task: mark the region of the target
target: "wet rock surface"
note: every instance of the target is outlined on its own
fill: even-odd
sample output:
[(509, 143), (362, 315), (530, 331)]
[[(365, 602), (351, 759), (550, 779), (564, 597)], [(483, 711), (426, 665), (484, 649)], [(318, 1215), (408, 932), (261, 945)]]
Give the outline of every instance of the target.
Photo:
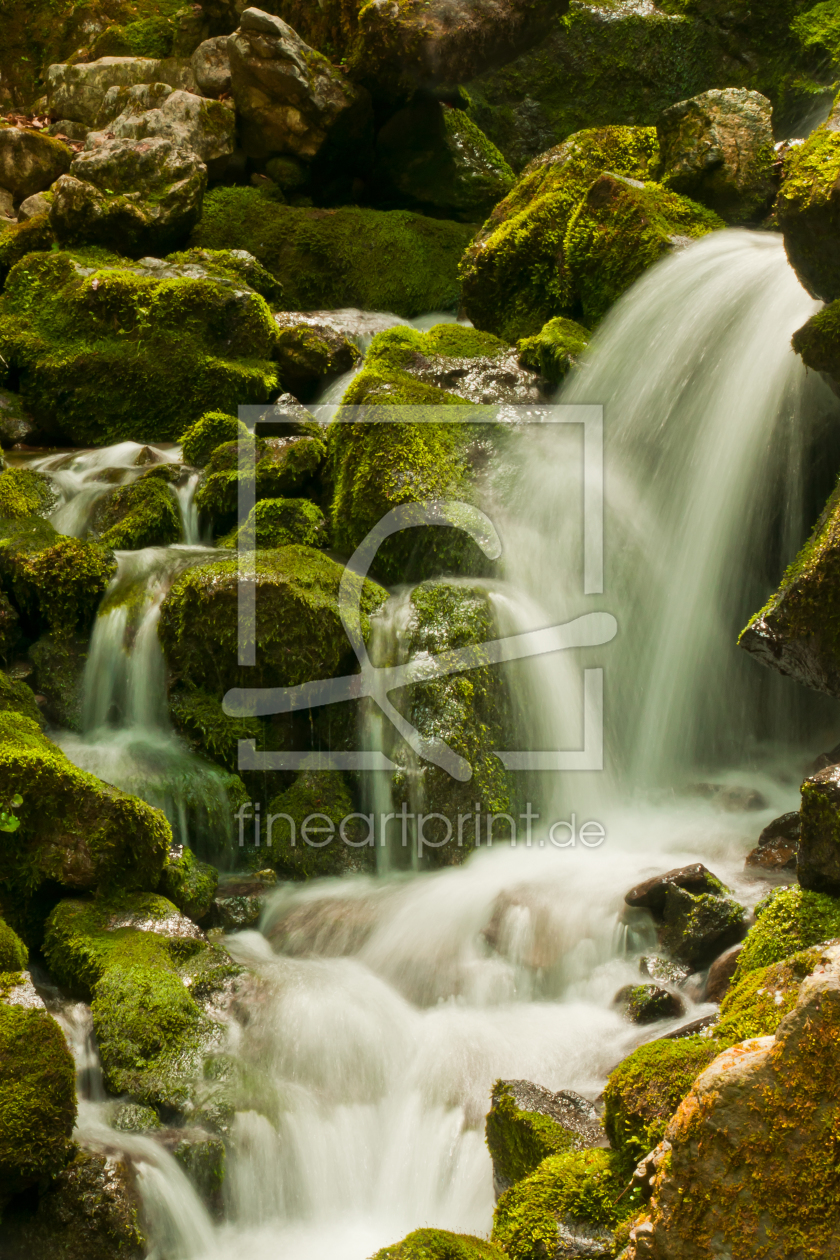
[(802, 804), (800, 812), (800, 830), (796, 866), (798, 883), (804, 888), (833, 895), (840, 895), (840, 767), (833, 766), (819, 772), (805, 781), (802, 787)]
[(787, 813), (772, 821), (760, 834), (756, 848), (749, 853), (745, 861), (746, 869), (776, 873), (796, 871), (801, 824), (799, 811)]
[(664, 988), (650, 984), (625, 986), (617, 993), (613, 1003), (630, 1022), (643, 1025), (666, 1019), (677, 1018), (684, 1014), (686, 1009), (684, 1001), (676, 994)]

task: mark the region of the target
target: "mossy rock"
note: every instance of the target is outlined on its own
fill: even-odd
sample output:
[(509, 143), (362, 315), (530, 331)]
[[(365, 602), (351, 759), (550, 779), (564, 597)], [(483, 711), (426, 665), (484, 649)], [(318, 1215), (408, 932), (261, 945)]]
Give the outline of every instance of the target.
[(42, 884), (72, 889), (152, 887), (156, 884), (172, 839), (169, 825), (161, 812), (75, 767), (31, 719), (9, 711), (0, 715), (0, 800), (7, 801), (20, 794), (24, 801), (16, 812), (20, 827), (5, 837), (0, 854), (0, 891), (12, 899), (16, 914), (24, 918), (29, 899)]
[(721, 1004), (720, 1017), (713, 1030), (714, 1039), (722, 1046), (732, 1045), (752, 1038), (774, 1035), (782, 1020), (795, 1006), (802, 980), (812, 973), (821, 960), (821, 952), (817, 947), (797, 953), (781, 962), (746, 972), (730, 986)]
[(190, 848), (185, 846), (177, 857), (171, 855), (163, 869), (158, 887), (158, 891), (194, 922), (200, 923), (209, 913), (219, 880), (219, 873), (212, 865), (199, 861)]
[(253, 545), (259, 549), (270, 549), (293, 544), (298, 544), (313, 547), (326, 547), (329, 541), (329, 530), (323, 513), (317, 505), (308, 499), (264, 499), (258, 502), (250, 513), (246, 526), (237, 527), (219, 541), (219, 547), (236, 548), (241, 534), (246, 531), (253, 540)]
[(604, 1092), (605, 1109), (604, 1125), (611, 1144), (631, 1161), (636, 1162), (661, 1141), (666, 1125), (697, 1077), (720, 1052), (720, 1043), (698, 1035), (674, 1039), (660, 1039), (640, 1046), (611, 1073)]
[(115, 550), (134, 550), (154, 546), (164, 546), (182, 540), (182, 519), (176, 499), (168, 485), (157, 477), (144, 476), (131, 484), (119, 487), (101, 499), (96, 508), (93, 519), (93, 527), (98, 541), (104, 547)]
[(151, 1107), (178, 1114), (186, 1107), (205, 1052), (220, 1039), (221, 1031), (203, 1008), (240, 970), (224, 952), (215, 947), (165, 897), (147, 894), (119, 894), (111, 899), (60, 902), (48, 919), (44, 950), (52, 974), (62, 986), (91, 1000), (91, 1011), (106, 1084), (110, 1091)]
[(803, 145), (792, 149), (785, 157), (782, 183), (775, 206), (778, 223), (783, 231), (788, 258), (805, 288), (814, 296), (828, 302), (840, 298), (840, 186), (840, 134), (836, 129), (838, 108), (835, 104), (830, 121), (815, 130)]
[(566, 260), (566, 234), (577, 209), (591, 185), (605, 172), (641, 181), (649, 179), (659, 155), (655, 128), (611, 127), (581, 131), (531, 163), (510, 193), (499, 204), (464, 255), (461, 266), (463, 308), (476, 327), (492, 332), (511, 342), (537, 334), (548, 321), (558, 315), (574, 316), (577, 296)]
[(0, 520), (16, 520), (36, 515), (47, 516), (56, 505), (58, 498), (54, 485), (46, 475), (34, 469), (24, 468), (8, 468), (0, 474)]
[(246, 286), (263, 297), (272, 309), (280, 307), (284, 297), (282, 285), (250, 252), (240, 248), (215, 250), (193, 247), (168, 255), (165, 261), (167, 268), (173, 268), (188, 274), (186, 269), (197, 269), (202, 273), (228, 280), (241, 287)]
[[(344, 569), (318, 550), (298, 545), (255, 553), (256, 624), (244, 628), (258, 645), (256, 667), (238, 666), (239, 604), (239, 564), (237, 559), (214, 560), (191, 568), (174, 583), (162, 607), (159, 634), (169, 664), (185, 681), (219, 698), (231, 687), (257, 688), (295, 685), (313, 679), (327, 679), (341, 674), (355, 659), (338, 614), (338, 590)], [(360, 584), (361, 628), (367, 634), (370, 614), (384, 602), (385, 592), (370, 581)]]
[(21, 397), (39, 423), (74, 443), (109, 444), (126, 438), (149, 442), (177, 439), (187, 424), (214, 407), (230, 412), (239, 405), (266, 401), (280, 386), (272, 358), (277, 333), (266, 303), (258, 294), (209, 277), (160, 279), (120, 263), (83, 265), (84, 254), (57, 252), (31, 255), (13, 267), (0, 300), (0, 355), (19, 383)]
[(220, 411), (211, 411), (206, 413), (191, 425), (178, 439), (181, 445), (182, 457), (187, 464), (201, 468), (205, 467), (214, 451), (221, 445), (237, 441), (241, 437), (250, 438), (250, 431), (236, 416)]
[(6, 279), (11, 269), (29, 253), (49, 251), (56, 241), (47, 214), (41, 214), (7, 228), (0, 233), (0, 287)]
[(84, 634), (73, 635), (60, 633), (43, 635), (28, 649), (28, 655), (35, 668), (33, 687), (45, 700), (44, 712), (51, 725), (81, 733), (84, 696), (84, 672), (88, 653), (89, 641)]
[(101, 599), (117, 566), (112, 554), (96, 543), (59, 535), (47, 521), (33, 518), (17, 522), (0, 522), (0, 581), (31, 638), (35, 638), (45, 631), (67, 635), (86, 630), (91, 626)]
[(28, 948), (13, 929), (4, 921), (0, 918), (0, 973), (17, 973), (25, 970), (28, 963)]
[[(253, 448), (254, 493), (257, 499), (297, 496), (317, 489), (319, 475), (326, 456), (326, 448), (320, 436), (293, 436), (288, 438), (258, 438)], [(213, 522), (215, 532), (227, 532), (238, 517), (240, 482), (250, 478), (250, 447), (243, 454), (237, 442), (228, 442), (216, 448), (210, 457), (195, 492), (194, 502), (200, 513)]]
[(304, 879), (345, 873), (349, 870), (372, 869), (375, 863), (370, 826), (354, 814), (354, 802), (347, 784), (340, 773), (332, 771), (305, 771), (300, 773), (294, 783), (271, 801), (264, 825), (264, 847), (248, 855), (264, 864), (267, 860), (282, 878)]
[(501, 1196), (495, 1211), (492, 1239), (511, 1260), (532, 1260), (536, 1256), (563, 1255), (564, 1231), (582, 1234), (591, 1239), (589, 1255), (600, 1254), (592, 1244), (600, 1242), (604, 1254), (612, 1254), (612, 1233), (621, 1222), (639, 1210), (639, 1190), (627, 1190), (632, 1166), (617, 1152), (597, 1149), (565, 1153), (547, 1157), (531, 1175), (514, 1185)]
[(735, 975), (736, 981), (753, 971), (785, 960), (812, 946), (840, 936), (840, 899), (823, 893), (813, 892), (794, 886), (777, 890), (756, 907), (757, 921), (746, 936)]
[(253, 740), (260, 744), (264, 733), (261, 719), (234, 719), (225, 714), (219, 699), (200, 688), (190, 687), (179, 687), (170, 693), (169, 712), (173, 725), (182, 737), (198, 752), (234, 773), (238, 766), (238, 746), (240, 740)]
[(474, 231), (473, 227), (402, 211), (380, 211), (350, 207), (328, 210), (291, 207), (255, 188), (233, 187), (213, 189), (205, 198), (202, 220), (193, 231), (192, 243), (203, 248), (246, 248), (283, 286), (286, 310), (321, 310), (348, 307), (391, 311), (405, 317), (456, 307), (458, 299), (457, 264)]
[(806, 324), (793, 335), (792, 346), (808, 368), (827, 374), (835, 383), (840, 383), (840, 301), (835, 301), (820, 310), (808, 320)]
[(580, 302), (585, 323), (593, 327), (646, 270), (673, 250), (675, 242), (684, 245), (726, 225), (713, 211), (652, 182), (638, 187), (638, 183), (606, 172), (593, 183), (570, 220), (563, 247), (572, 287)]
[(493, 1162), (494, 1184), (497, 1189), (506, 1189), (531, 1174), (547, 1157), (580, 1148), (576, 1133), (562, 1124), (556, 1115), (548, 1114), (549, 1106), (542, 1110), (529, 1110), (519, 1104), (516, 1095), (515, 1083), (501, 1080), (494, 1085), (490, 1108), (485, 1121), (485, 1138)]
[(517, 345), (520, 363), (534, 371), (538, 372), (552, 384), (559, 384), (573, 367), (577, 365), (590, 339), (590, 332), (576, 321), (562, 317), (557, 317), (547, 322), (539, 332), (533, 336), (520, 339)]
[(420, 1229), (410, 1234), (399, 1243), (383, 1248), (376, 1253), (372, 1260), (503, 1260), (503, 1251), (484, 1239), (436, 1229)]
[(35, 700), (35, 696), (31, 688), (27, 683), (13, 679), (6, 672), (0, 671), (0, 712), (10, 712), (24, 716), (39, 725), (43, 727), (43, 718)]
[(0, 1184), (4, 1197), (57, 1174), (72, 1154), (71, 1138), (76, 1116), (75, 1066), (61, 1028), (46, 1011), (0, 1001)]

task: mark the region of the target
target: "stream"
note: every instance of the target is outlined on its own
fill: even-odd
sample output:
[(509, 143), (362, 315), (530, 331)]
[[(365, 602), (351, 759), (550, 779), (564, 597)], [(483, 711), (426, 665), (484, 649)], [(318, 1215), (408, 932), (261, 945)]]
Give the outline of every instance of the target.
[[(258, 977), (260, 999), (243, 1024), (230, 1020), (228, 1049), (249, 1067), (262, 1106), (237, 1113), (228, 1148), (224, 1220), (212, 1221), (173, 1159), (152, 1140), (112, 1131), (83, 1007), (62, 1017), (80, 1069), (79, 1140), (127, 1152), (136, 1165), (155, 1260), (361, 1260), (423, 1225), (487, 1236), (493, 1217), (492, 1173), (482, 1127), (496, 1078), (522, 1078), (596, 1098), (611, 1068), (650, 1032), (628, 1024), (611, 1005), (617, 989), (639, 979), (639, 956), (656, 943), (618, 920), (626, 890), (645, 876), (701, 859), (751, 906), (768, 886), (744, 875), (744, 857), (767, 822), (797, 805), (801, 773), (816, 754), (838, 742), (829, 705), (754, 663), (736, 648), (737, 633), (765, 599), (804, 539), (840, 463), (837, 400), (790, 350), (790, 337), (817, 308), (787, 265), (781, 236), (732, 230), (712, 234), (653, 268), (611, 311), (558, 402), (604, 404), (606, 444), (606, 571), (603, 596), (581, 593), (580, 435), (531, 428), (519, 473), (520, 493), (501, 524), (505, 571), (490, 593), (500, 635), (556, 624), (596, 609), (615, 615), (619, 633), (610, 645), (541, 656), (511, 671), (529, 750), (574, 749), (582, 742), (584, 669), (604, 669), (605, 770), (535, 774), (541, 819), (531, 846), (495, 844), (459, 867), (431, 873), (403, 871), (278, 887), (257, 930), (227, 937), (224, 945)], [(168, 725), (164, 663), (155, 631), (161, 603), (177, 574), (208, 556), (192, 505), (193, 481), (178, 489), (185, 543), (118, 555), (119, 570), (97, 621), (85, 676), (84, 732), (53, 735), (75, 763), (165, 808), (180, 844), (223, 807), (223, 775), (183, 746)], [(82, 534), (107, 475), (136, 476), (141, 448), (126, 442), (115, 449), (38, 458), (63, 495), (52, 521), (64, 532)], [(547, 826), (572, 815), (599, 821), (607, 836), (598, 848), (549, 843)], [(750, 812), (726, 812), (701, 783), (757, 790), (764, 804)], [(277, 954), (270, 941), (272, 926), (293, 910), (304, 925), (296, 949)], [(342, 905), (343, 935), (317, 933), (323, 907)], [(699, 984), (688, 988), (686, 1021), (707, 1014)], [(342, 379), (317, 401), (327, 420), (347, 383)], [(816, 443), (837, 453), (836, 466), (814, 473)], [(177, 447), (151, 457), (177, 461)], [(399, 619), (399, 594), (385, 608)]]

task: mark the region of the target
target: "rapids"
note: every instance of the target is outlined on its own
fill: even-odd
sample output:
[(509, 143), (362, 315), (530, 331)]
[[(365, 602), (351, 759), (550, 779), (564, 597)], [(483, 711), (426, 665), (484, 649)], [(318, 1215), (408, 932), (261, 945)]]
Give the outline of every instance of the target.
[[(752, 904), (765, 888), (744, 878), (742, 859), (767, 821), (796, 805), (801, 768), (835, 738), (820, 706), (737, 652), (736, 633), (767, 596), (804, 537), (836, 467), (814, 474), (813, 442), (837, 421), (837, 403), (790, 351), (790, 336), (817, 307), (796, 282), (778, 237), (730, 230), (714, 234), (655, 267), (615, 306), (559, 401), (604, 403), (606, 440), (606, 582), (603, 596), (582, 594), (580, 551), (580, 436), (534, 428), (518, 473), (518, 491), (500, 523), (506, 578), (491, 591), (500, 634), (554, 624), (595, 608), (615, 615), (620, 634), (606, 647), (550, 654), (512, 669), (524, 746), (543, 751), (580, 746), (583, 668), (604, 669), (605, 770), (532, 776), (543, 821), (530, 846), (495, 844), (448, 871), (382, 873), (277, 890), (260, 928), (225, 939), (231, 954), (254, 973), (254, 1000), (246, 1021), (229, 1023), (229, 1050), (249, 1067), (250, 1094), (231, 1127), (224, 1221), (210, 1221), (190, 1187), (147, 1142), (107, 1130), (107, 1102), (89, 1096), (80, 1116), (80, 1139), (121, 1145), (142, 1170), (140, 1184), (158, 1260), (362, 1260), (421, 1225), (485, 1235), (490, 1230), (494, 1193), (482, 1126), (491, 1086), (500, 1075), (597, 1096), (609, 1071), (647, 1032), (626, 1024), (610, 1006), (617, 988), (638, 979), (638, 958), (653, 941), (618, 923), (624, 892), (641, 877), (700, 858)], [(167, 741), (162, 665), (153, 629), (162, 591), (194, 553), (172, 547), (165, 560), (122, 555), (117, 583), (149, 566), (128, 649), (126, 605), (107, 595), (90, 654), (86, 734), (61, 739), (71, 758), (119, 782), (119, 748), (142, 732)], [(760, 790), (766, 804), (752, 814), (724, 813), (686, 787), (710, 779)], [(600, 848), (556, 847), (547, 840), (547, 822), (575, 815), (600, 821), (607, 836)], [(395, 596), (378, 631), (382, 645), (398, 639), (401, 596)], [(278, 953), (270, 941), (290, 916), (299, 927)], [(336, 900), (342, 905), (342, 935), (323, 929)], [(367, 746), (380, 746), (381, 730), (363, 731)], [(372, 798), (388, 804), (381, 779)], [(689, 1019), (708, 1009), (690, 1000)], [(75, 1038), (80, 1063), (89, 1051)]]

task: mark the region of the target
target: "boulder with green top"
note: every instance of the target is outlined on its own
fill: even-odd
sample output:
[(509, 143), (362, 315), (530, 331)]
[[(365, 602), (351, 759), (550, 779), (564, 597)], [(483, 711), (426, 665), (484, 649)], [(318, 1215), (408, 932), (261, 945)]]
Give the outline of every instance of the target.
[(734, 1260), (752, 1260), (758, 1247), (768, 1260), (781, 1260), (791, 1254), (792, 1239), (800, 1255), (828, 1256), (840, 1247), (840, 1211), (837, 1204), (833, 1135), (840, 1119), (835, 1077), (840, 1063), (840, 950), (835, 946), (824, 964), (802, 983), (796, 1005), (783, 1019), (774, 1036), (759, 1037), (736, 1044), (717, 1057), (700, 1076), (666, 1128), (649, 1209), (632, 1231), (627, 1260), (677, 1256), (685, 1260), (699, 1260), (722, 1248)]
[(0, 370), (15, 374), (23, 400), (46, 430), (73, 443), (105, 444), (124, 440), (157, 441), (176, 440), (188, 425), (212, 408), (234, 413), (240, 404), (268, 401), (279, 385), (273, 357), (276, 333), (268, 307), (257, 293), (219, 278), (156, 278), (153, 269), (130, 269), (111, 256), (56, 252), (31, 255), (12, 269), (0, 302)]
[(357, 347), (346, 338), (328, 314), (281, 312), (273, 316), (279, 331), (277, 342), (277, 359), (280, 375), (285, 388), (298, 398), (309, 399), (324, 378), (345, 372), (354, 367), (361, 357)]
[(325, 547), (329, 540), (329, 532), (326, 520), (320, 508), (309, 499), (286, 499), (261, 499), (253, 508), (245, 525), (237, 527), (219, 541), (219, 546), (237, 548), (244, 538), (250, 538), (252, 545), (259, 549), (274, 549), (288, 545), (296, 544), (314, 547)]
[(518, 1080), (498, 1080), (493, 1087), (490, 1110), (485, 1120), (485, 1136), (493, 1163), (494, 1190), (498, 1199), (510, 1186), (528, 1176), (549, 1156), (605, 1145), (604, 1132), (593, 1105), (573, 1091), (553, 1092), (531, 1082)]
[(44, 950), (52, 974), (63, 987), (89, 1000), (107, 1089), (169, 1114), (182, 1115), (189, 1104), (193, 1081), (209, 1048), (221, 1041), (222, 1029), (207, 1010), (241, 971), (225, 952), (209, 944), (204, 934), (165, 897), (147, 893), (121, 894), (92, 901), (60, 901), (47, 922)]
[(821, 942), (840, 936), (840, 900), (830, 895), (794, 886), (776, 889), (754, 908), (757, 920), (746, 936), (738, 961), (736, 980), (755, 970), (786, 959)]
[[(836, 697), (840, 696), (840, 623), (837, 611), (840, 586), (840, 489), (835, 489), (808, 540), (784, 574), (779, 587), (766, 604), (751, 620), (739, 637), (739, 645), (762, 663), (814, 689)], [(821, 316), (820, 331), (837, 321), (838, 312), (831, 306), (820, 312), (793, 340), (800, 346), (810, 327), (815, 334)]]
[(317, 492), (319, 475), (325, 458), (325, 445), (319, 436), (291, 436), (259, 439), (241, 451), (238, 442), (230, 442), (216, 448), (210, 457), (196, 489), (194, 502), (200, 513), (212, 523), (216, 533), (227, 533), (239, 516), (239, 483), (250, 478), (253, 457), (254, 492), (258, 500)]
[(50, 250), (55, 243), (55, 237), (49, 222), (48, 214), (44, 213), (14, 225), (0, 232), (0, 282), (5, 282), (11, 268), (29, 253)]
[(12, 521), (34, 516), (48, 516), (58, 503), (58, 495), (52, 481), (44, 474), (35, 469), (23, 467), (8, 468), (0, 474), (0, 519)]
[[(183, 679), (220, 698), (232, 686), (251, 688), (285, 686), (340, 675), (354, 658), (338, 613), (338, 590), (344, 569), (320, 551), (302, 546), (289, 546), (256, 554), (255, 567), (256, 598), (256, 625), (245, 626), (258, 645), (256, 667), (239, 667), (237, 641), (241, 632), (238, 601), (239, 567), (236, 558), (195, 565), (174, 583), (162, 607), (159, 634), (169, 664)], [(359, 594), (362, 630), (367, 635), (370, 614), (383, 603), (385, 592), (370, 581), (350, 579)]]
[(551, 384), (559, 384), (573, 368), (577, 366), (590, 338), (588, 330), (575, 321), (561, 316), (547, 322), (538, 334), (520, 339), (517, 345), (520, 363), (533, 371), (537, 372)]
[(219, 447), (230, 442), (236, 441), (241, 437), (248, 438), (250, 431), (236, 416), (220, 411), (211, 411), (206, 413), (179, 437), (183, 459), (187, 464), (201, 468), (205, 467), (214, 451)]
[(164, 546), (182, 540), (182, 521), (178, 505), (170, 486), (159, 476), (144, 475), (136, 481), (111, 491), (98, 501), (91, 522), (94, 535), (102, 546), (114, 550), (134, 550), (151, 546)]
[(769, 210), (777, 189), (771, 102), (759, 93), (740, 88), (713, 89), (673, 105), (662, 114), (657, 123), (660, 152), (659, 180), (667, 187), (705, 205), (730, 223), (758, 222)]
[(58, 534), (50, 523), (37, 517), (30, 517), (23, 520), (0, 522), (0, 584), (17, 612), (21, 627), (32, 640), (46, 631), (68, 635), (87, 630), (91, 626), (101, 598), (116, 569), (116, 562), (112, 554), (96, 543)]
[(218, 871), (212, 865), (199, 861), (189, 847), (183, 846), (179, 853), (176, 849), (171, 852), (161, 873), (158, 891), (194, 922), (199, 923), (206, 918), (210, 910), (219, 880)]
[(805, 780), (802, 786), (800, 815), (801, 823), (796, 868), (798, 881), (801, 887), (812, 891), (840, 896), (840, 766), (830, 766)]
[(0, 973), (19, 973), (24, 971), (28, 963), (29, 951), (24, 943), (15, 931), (4, 920), (0, 919)]
[(400, 1242), (383, 1248), (376, 1253), (372, 1260), (503, 1260), (504, 1252), (485, 1239), (436, 1229), (425, 1228), (413, 1232)]
[(682, 999), (678, 994), (654, 984), (628, 985), (619, 990), (613, 1003), (630, 1022), (642, 1025), (679, 1017), (685, 1014), (686, 1008)]
[(43, 719), (35, 699), (35, 695), (25, 681), (12, 678), (6, 673), (0, 670), (0, 711), (20, 714), (36, 722), (39, 726), (43, 725)]
[(377, 174), (381, 197), (387, 200), (404, 199), (410, 203), (472, 223), (482, 221), (515, 183), (514, 174), (501, 154), (463, 110), (446, 105), (430, 96), (422, 96), (390, 118), (377, 136)]
[(289, 206), (255, 187), (214, 188), (205, 199), (202, 217), (191, 238), (193, 244), (210, 249), (246, 249), (283, 285), (286, 310), (312, 311), (350, 307), (391, 312), (409, 318), (428, 311), (454, 309), (459, 299), (458, 262), (475, 229), (468, 225), (431, 218), (407, 211), (380, 211), (349, 206), (329, 210)]
[(254, 853), (253, 860), (257, 860), (261, 851), (281, 878), (302, 879), (372, 869), (375, 864), (375, 839), (369, 822), (356, 812), (352, 795), (343, 776), (336, 771), (302, 771), (291, 786), (277, 795), (271, 802), (265, 824), (265, 849)]
[(782, 182), (775, 208), (778, 222), (783, 232), (788, 259), (805, 287), (813, 296), (830, 303), (840, 297), (840, 249), (837, 244), (840, 230), (840, 107), (836, 103), (826, 123), (816, 129), (802, 145), (791, 149), (785, 156)]
[(142, 139), (104, 139), (95, 147), (77, 154), (68, 172), (53, 184), (49, 221), (59, 241), (71, 245), (96, 244), (135, 257), (168, 252), (183, 244), (200, 217), (208, 169), (194, 152), (180, 147), (160, 135)]
[(9, 191), (17, 203), (50, 187), (59, 176), (67, 172), (73, 158), (73, 151), (69, 146), (38, 131), (12, 126), (0, 125), (0, 187)]

